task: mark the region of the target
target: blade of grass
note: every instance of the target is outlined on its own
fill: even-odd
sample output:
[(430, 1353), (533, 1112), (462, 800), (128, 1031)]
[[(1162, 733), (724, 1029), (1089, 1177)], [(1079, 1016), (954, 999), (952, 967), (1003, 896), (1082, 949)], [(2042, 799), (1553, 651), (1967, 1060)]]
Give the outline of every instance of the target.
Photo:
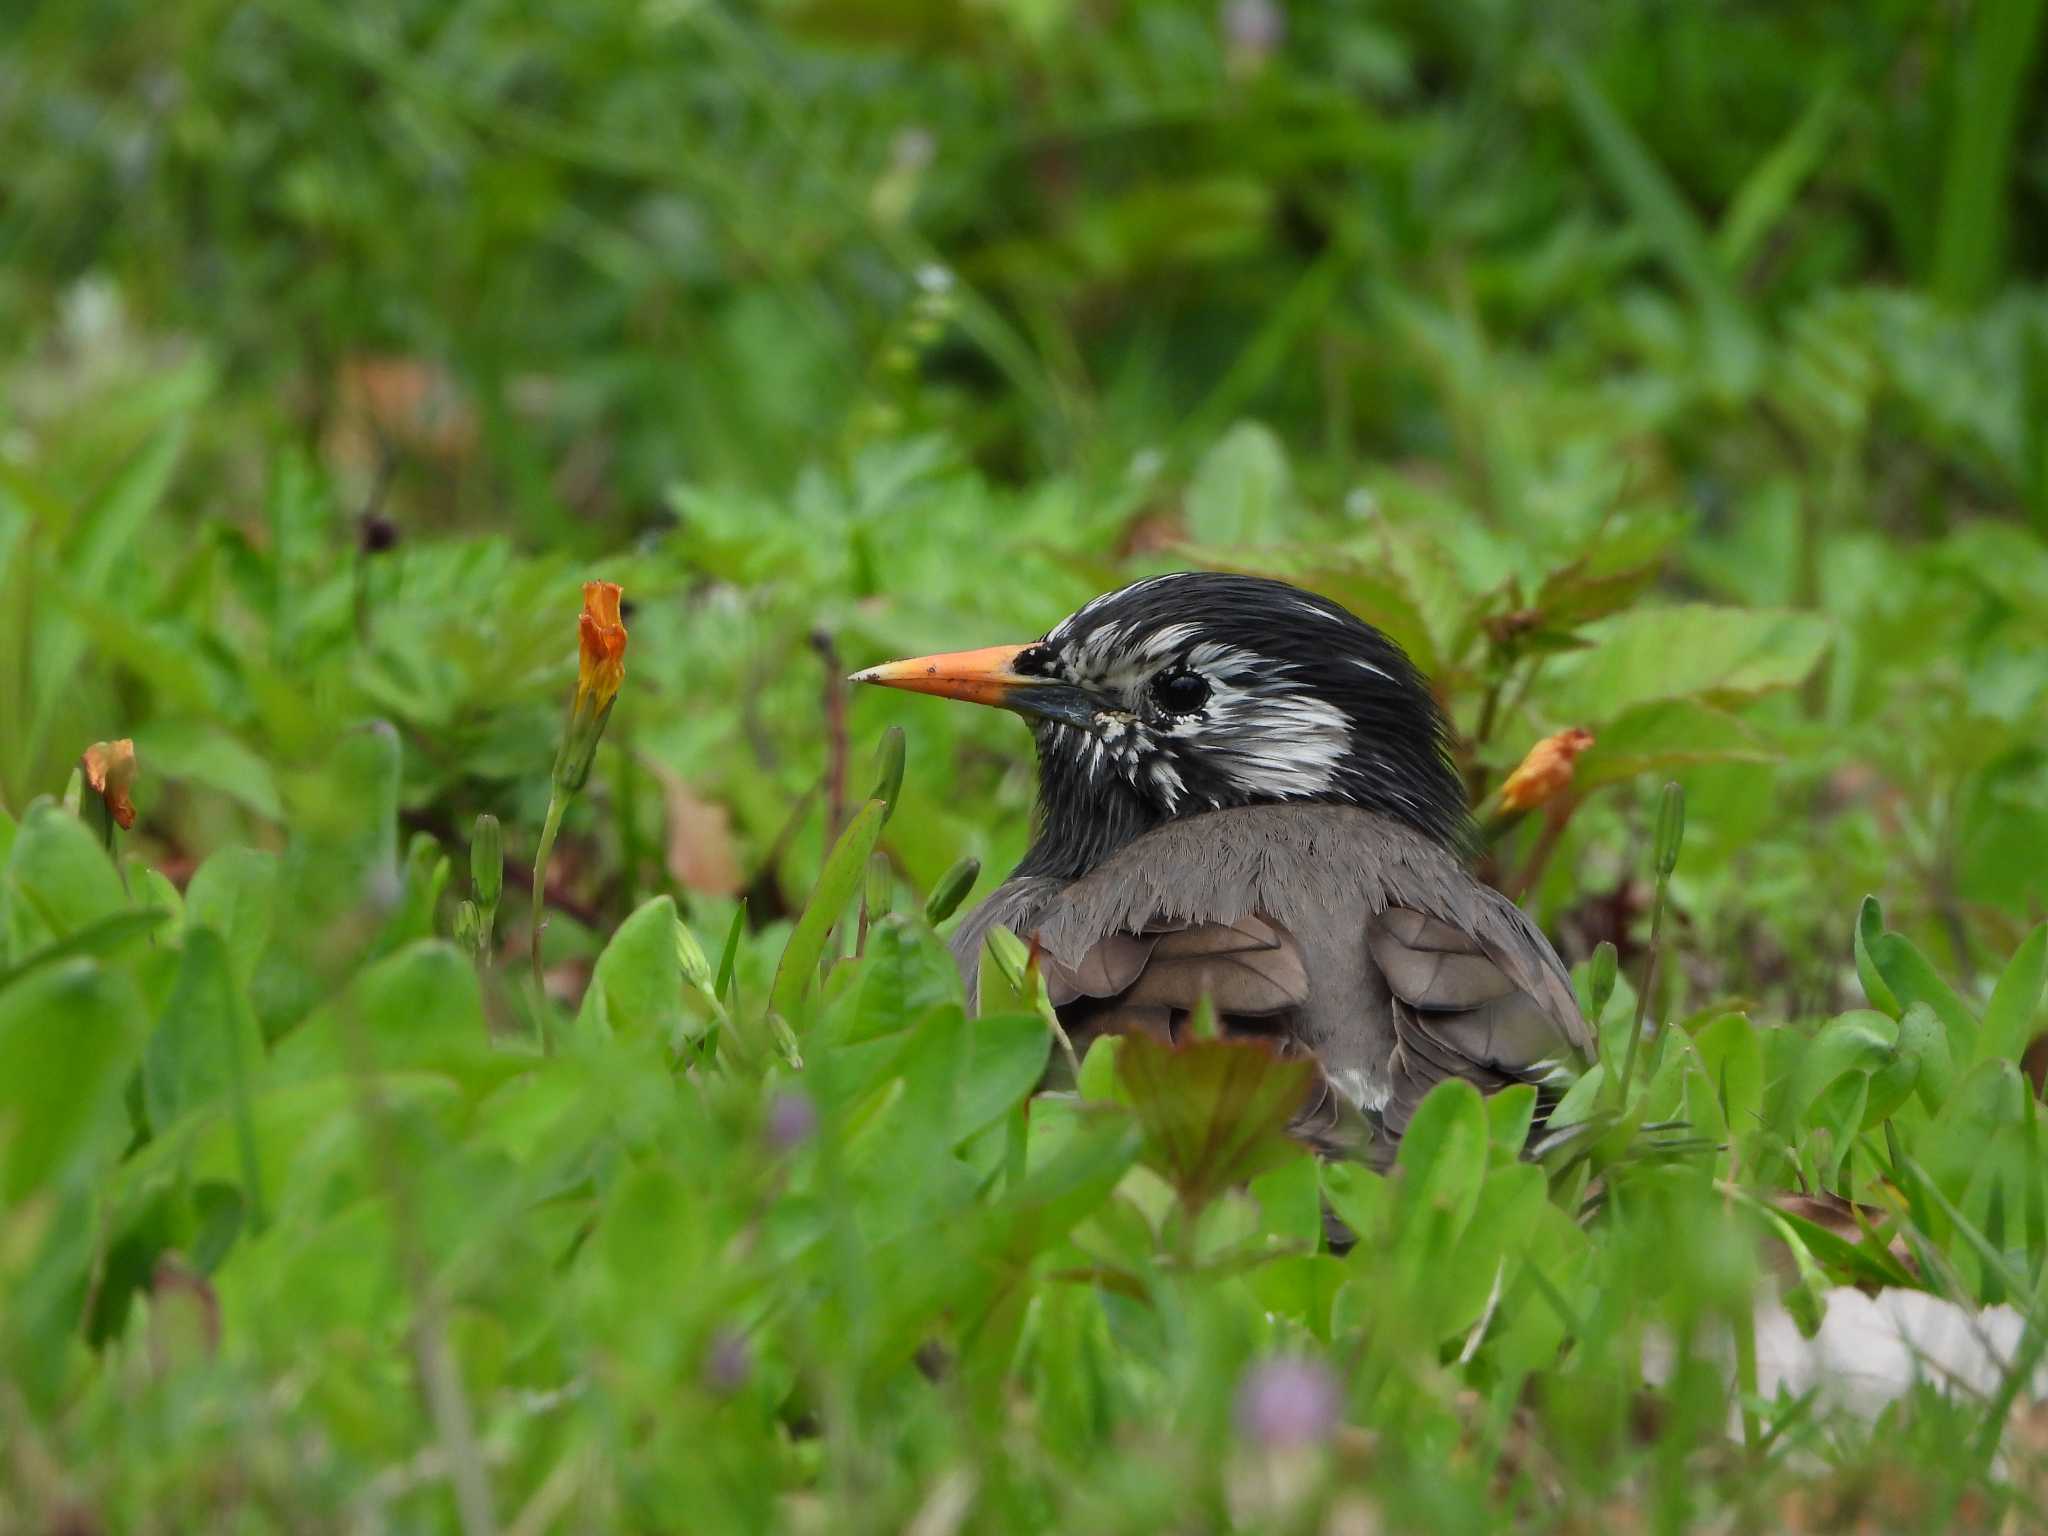
[(1713, 254), (1722, 272), (1740, 274), (1785, 215), (1833, 142), (1843, 97), (1838, 81), (1829, 81), (1787, 133), (1740, 185), (1712, 239)]
[(2015, 142), (2028, 101), (2048, 0), (1982, 0), (1972, 9), (1972, 24), (1954, 75), (1932, 278), (1934, 294), (1952, 305), (1973, 306), (1988, 297), (2004, 269)]

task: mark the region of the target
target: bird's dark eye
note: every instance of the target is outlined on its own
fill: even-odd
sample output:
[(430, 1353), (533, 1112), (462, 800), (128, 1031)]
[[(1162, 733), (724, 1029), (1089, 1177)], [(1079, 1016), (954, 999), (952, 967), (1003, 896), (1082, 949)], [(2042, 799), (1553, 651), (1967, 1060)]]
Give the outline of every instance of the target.
[(1011, 663), (1012, 670), (1021, 676), (1041, 676), (1049, 674), (1052, 658), (1051, 648), (1043, 643), (1036, 643), (1026, 647), (1018, 653)]
[(1163, 674), (1153, 680), (1151, 690), (1154, 701), (1168, 714), (1183, 715), (1197, 712), (1211, 695), (1210, 685), (1200, 674), (1189, 671), (1178, 671)]

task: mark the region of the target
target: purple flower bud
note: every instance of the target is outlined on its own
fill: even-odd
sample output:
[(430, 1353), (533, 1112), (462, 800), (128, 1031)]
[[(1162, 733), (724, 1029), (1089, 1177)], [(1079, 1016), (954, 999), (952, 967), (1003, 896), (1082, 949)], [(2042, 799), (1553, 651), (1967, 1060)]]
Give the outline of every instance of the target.
[(790, 1090), (778, 1094), (769, 1110), (765, 1131), (767, 1143), (776, 1153), (788, 1152), (809, 1139), (817, 1131), (818, 1117), (814, 1103), (808, 1095), (800, 1091)]
[(706, 1385), (714, 1392), (722, 1396), (728, 1396), (739, 1391), (746, 1384), (751, 1372), (751, 1350), (744, 1335), (728, 1327), (720, 1327), (714, 1333), (705, 1354), (703, 1372)]
[(1221, 13), (1222, 31), (1231, 54), (1255, 65), (1269, 58), (1285, 40), (1286, 16), (1278, 0), (1226, 0)]
[(1304, 1357), (1276, 1357), (1254, 1364), (1243, 1377), (1236, 1397), (1236, 1419), (1242, 1435), (1268, 1449), (1283, 1449), (1314, 1444), (1326, 1440), (1335, 1429), (1342, 1410), (1342, 1392), (1336, 1377), (1322, 1361)]

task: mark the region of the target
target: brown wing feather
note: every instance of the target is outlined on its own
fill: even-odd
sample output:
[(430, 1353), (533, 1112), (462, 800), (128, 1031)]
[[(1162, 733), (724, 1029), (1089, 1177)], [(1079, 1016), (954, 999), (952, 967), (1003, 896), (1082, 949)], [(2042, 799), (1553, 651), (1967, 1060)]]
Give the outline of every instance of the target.
[[(1557, 964), (1548, 951), (1508, 955), (1441, 918), (1391, 906), (1369, 927), (1368, 948), (1391, 990), (1395, 1045), (1389, 1061), (1391, 1094), (1385, 1112), (1388, 1125), (1398, 1135), (1427, 1091), (1448, 1076), (1464, 1077), (1489, 1093), (1516, 1081), (1538, 1081), (1555, 1065), (1581, 1054), (1585, 1027), (1567, 987), (1561, 1000), (1548, 972)], [(1532, 978), (1532, 989), (1512, 972)]]

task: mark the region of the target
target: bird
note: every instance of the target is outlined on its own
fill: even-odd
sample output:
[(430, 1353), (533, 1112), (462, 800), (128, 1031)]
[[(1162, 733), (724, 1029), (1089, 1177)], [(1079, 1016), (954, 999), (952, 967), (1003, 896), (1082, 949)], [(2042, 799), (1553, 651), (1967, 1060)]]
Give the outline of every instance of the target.
[(1150, 577), (1094, 598), (1032, 641), (910, 658), (856, 672), (852, 681), (1008, 709), (1029, 722), (1039, 758), (1035, 833), (1017, 869), (959, 923), (950, 944), (972, 998), (982, 942), (999, 925), (1034, 944), (1051, 1005), (1079, 1050), (1099, 1035), (1138, 1031), (1177, 1040), (1207, 998), (1223, 1035), (1256, 1037), (1316, 1063), (1315, 1090), (1291, 1129), (1320, 1152), (1385, 1165), (1423, 1098), (1439, 1080), (1462, 1077), (1486, 1093), (1530, 1081), (1548, 1103), (1596, 1049), (1561, 958), (1529, 916), (1470, 871), (1476, 840), (1444, 710), (1414, 663), (1392, 638), (1327, 597), (1269, 577), (1184, 570)]

